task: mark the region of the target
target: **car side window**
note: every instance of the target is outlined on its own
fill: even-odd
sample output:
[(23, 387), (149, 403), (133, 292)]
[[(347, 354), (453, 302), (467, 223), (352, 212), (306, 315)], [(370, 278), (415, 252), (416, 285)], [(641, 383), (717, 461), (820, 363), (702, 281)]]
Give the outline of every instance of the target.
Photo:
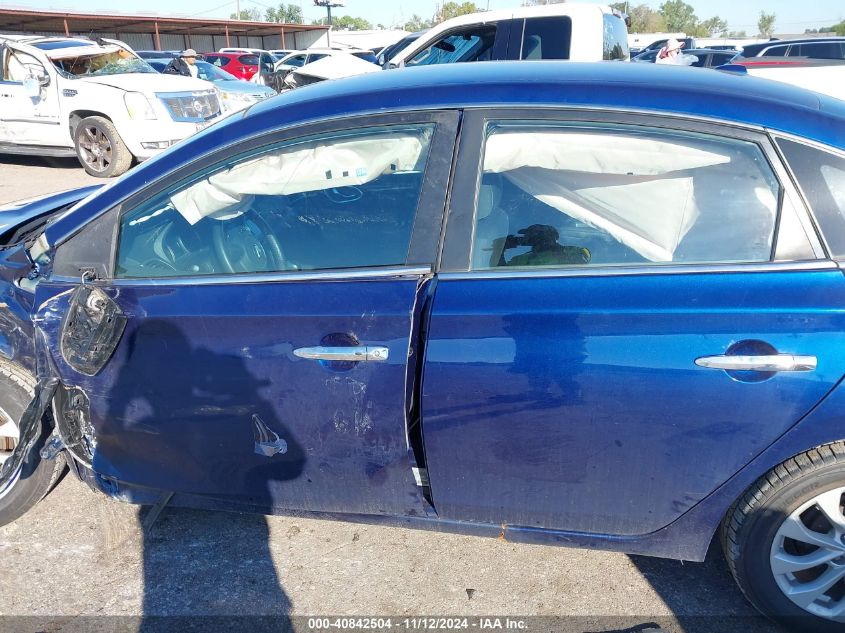
[(7, 48), (8, 52), (3, 75), (3, 81), (17, 82), (22, 83), (29, 76), (35, 76), (45, 73), (44, 66), (34, 57), (26, 53)]
[(439, 39), (426, 48), (419, 52), (412, 58), (406, 62), (406, 66), (429, 65), (460, 62), (485, 61), (490, 61), (496, 34), (496, 25), (491, 23), (486, 25), (476, 25), (457, 32), (453, 32)]
[(630, 53), (627, 40), (628, 36), (627, 28), (622, 18), (614, 14), (605, 13), (603, 16), (603, 24), (604, 28), (603, 39), (603, 60), (626, 60), (630, 58)]
[(784, 45), (780, 46), (774, 46), (765, 50), (764, 56), (769, 57), (782, 57), (787, 56), (788, 46)]
[(804, 56), (817, 59), (841, 59), (845, 58), (843, 54), (843, 46), (838, 42), (821, 42), (817, 43), (806, 43), (795, 46), (793, 46), (789, 56)]
[(782, 190), (760, 147), (752, 142), (700, 133), (615, 124), (514, 121), (488, 122), (483, 159), (483, 169), (477, 200), (472, 255), (473, 270), (503, 267), (637, 265), (695, 263), (770, 262)]
[(288, 59), (285, 63), (288, 65), (297, 67), (301, 67), (305, 63), (306, 55), (298, 55)]
[(845, 257), (845, 157), (840, 155), (801, 143), (785, 139), (778, 139), (777, 143), (785, 156), (811, 209), (823, 232), (832, 255), (838, 258)]
[(554, 59), (569, 59), (572, 26), (571, 19), (567, 16), (553, 16), (551, 17), (533, 18), (525, 19), (523, 28), (520, 59), (527, 60)]
[(119, 279), (304, 270), (320, 270), (401, 265), (405, 263), (435, 126), (432, 122), (374, 127), (322, 134), (290, 141), (229, 160), (184, 181), (123, 214), (120, 221), (116, 274)]

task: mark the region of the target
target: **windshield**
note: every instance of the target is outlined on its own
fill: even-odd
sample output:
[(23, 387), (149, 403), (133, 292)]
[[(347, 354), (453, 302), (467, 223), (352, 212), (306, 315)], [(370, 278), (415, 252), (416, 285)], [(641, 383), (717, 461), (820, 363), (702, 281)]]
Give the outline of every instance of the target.
[(212, 63), (198, 61), (194, 64), (197, 66), (199, 78), (213, 82), (222, 81), (239, 81), (237, 78)]
[(51, 60), (54, 66), (66, 76), (72, 78), (84, 76), (101, 76), (132, 73), (153, 73), (157, 72), (147, 62), (122, 49), (110, 51)]

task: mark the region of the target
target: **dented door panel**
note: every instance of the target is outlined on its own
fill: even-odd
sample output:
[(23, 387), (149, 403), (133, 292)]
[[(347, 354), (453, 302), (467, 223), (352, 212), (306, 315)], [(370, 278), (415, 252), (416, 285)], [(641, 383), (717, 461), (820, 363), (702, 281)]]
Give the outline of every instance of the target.
[[(73, 367), (59, 351), (63, 320), (75, 291), (71, 285), (43, 282), (38, 286), (38, 322), (46, 363), (62, 382), (54, 407), (66, 434), (76, 433), (74, 454), (101, 476), (118, 482), (176, 492), (204, 495), (292, 510), (412, 515), (424, 513), (424, 503), (413, 478), (405, 424), (405, 383), (412, 314), (419, 276), (392, 278), (221, 284), (132, 284), (100, 286), (125, 315), (128, 324), (111, 357), (94, 376)], [(388, 348), (386, 362), (339, 362), (305, 359), (293, 354), (300, 347), (355, 344)]]

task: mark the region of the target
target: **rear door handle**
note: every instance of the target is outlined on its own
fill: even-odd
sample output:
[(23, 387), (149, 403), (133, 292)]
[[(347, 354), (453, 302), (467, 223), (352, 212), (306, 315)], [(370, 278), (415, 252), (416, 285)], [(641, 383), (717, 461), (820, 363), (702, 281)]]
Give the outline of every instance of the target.
[(817, 366), (817, 358), (814, 356), (783, 354), (773, 355), (718, 355), (701, 357), (695, 360), (695, 364), (701, 367), (732, 371), (796, 372), (801, 371), (814, 371)]
[(351, 361), (355, 362), (366, 361), (375, 361), (382, 362), (388, 360), (389, 351), (387, 347), (375, 346), (317, 346), (315, 347), (308, 347), (298, 348), (293, 351), (294, 355), (301, 358), (316, 360), (343, 361)]

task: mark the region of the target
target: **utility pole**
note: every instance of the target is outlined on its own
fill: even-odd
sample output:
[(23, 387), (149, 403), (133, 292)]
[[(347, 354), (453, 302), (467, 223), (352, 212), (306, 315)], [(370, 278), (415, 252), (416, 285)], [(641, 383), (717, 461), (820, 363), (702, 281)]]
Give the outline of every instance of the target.
[(236, 19), (239, 20), (241, 19), (240, 8), (240, 1), (238, 0), (236, 0)]
[(340, 7), (344, 6), (344, 2), (336, 0), (314, 0), (314, 6), (322, 6), (326, 8), (327, 12), (327, 23), (328, 27), (327, 34), (327, 39), (328, 47), (331, 48), (331, 35), (332, 21), (331, 8)]

